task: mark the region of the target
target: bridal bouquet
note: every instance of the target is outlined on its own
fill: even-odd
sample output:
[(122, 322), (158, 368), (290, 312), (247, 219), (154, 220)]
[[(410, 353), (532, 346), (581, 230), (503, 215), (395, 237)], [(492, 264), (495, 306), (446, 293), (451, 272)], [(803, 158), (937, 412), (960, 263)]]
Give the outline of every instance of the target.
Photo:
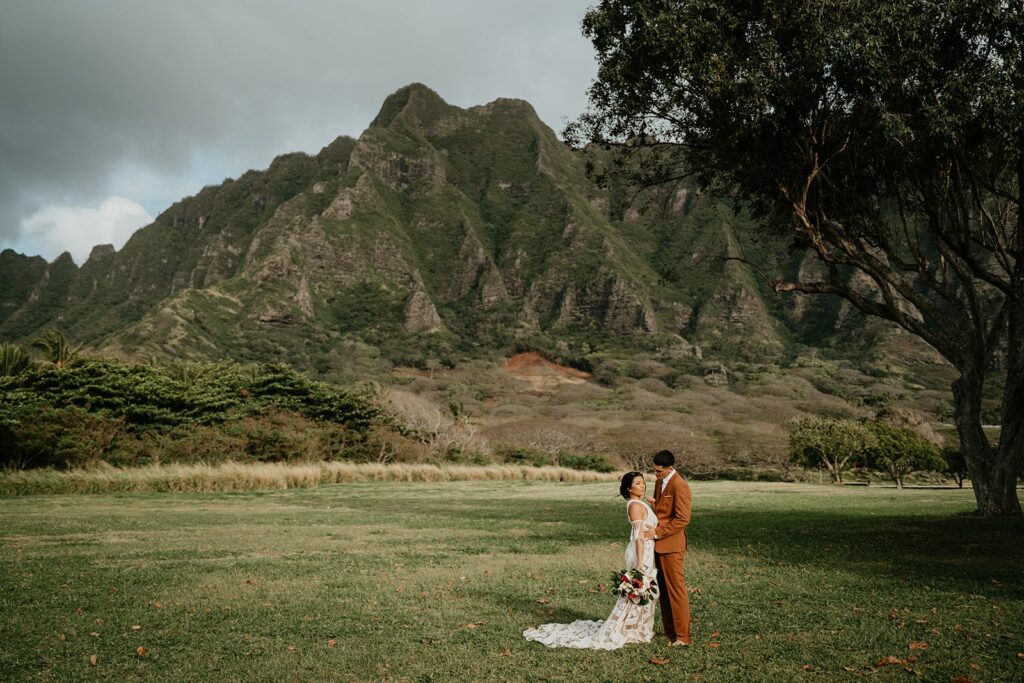
[(614, 573), (612, 577), (612, 593), (618, 596), (626, 597), (629, 601), (642, 606), (649, 603), (658, 597), (659, 589), (656, 579), (646, 575), (638, 569), (622, 570)]

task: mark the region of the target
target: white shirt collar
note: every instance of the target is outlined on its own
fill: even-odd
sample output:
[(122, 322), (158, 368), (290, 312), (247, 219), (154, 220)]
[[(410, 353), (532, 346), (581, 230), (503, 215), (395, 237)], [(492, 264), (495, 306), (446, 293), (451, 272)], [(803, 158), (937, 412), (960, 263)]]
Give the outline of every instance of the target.
[(667, 483), (676, 472), (674, 468), (668, 472), (662, 480), (662, 491), (664, 491)]

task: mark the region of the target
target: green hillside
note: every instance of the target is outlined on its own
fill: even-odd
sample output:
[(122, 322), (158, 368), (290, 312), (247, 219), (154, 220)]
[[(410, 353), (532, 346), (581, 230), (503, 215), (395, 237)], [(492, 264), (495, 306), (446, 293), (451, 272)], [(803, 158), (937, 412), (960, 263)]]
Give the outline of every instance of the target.
[[(746, 213), (684, 185), (666, 200), (642, 196), (624, 211), (619, 205), (622, 189), (600, 189), (586, 176), (584, 156), (563, 144), (525, 101), (502, 99), (466, 110), (448, 104), (426, 86), (414, 83), (389, 96), (371, 125), (358, 139), (340, 137), (314, 156), (298, 153), (279, 156), (264, 171), (251, 171), (177, 202), (117, 250), (100, 245), (80, 268), (66, 254), (50, 264), (6, 250), (0, 257), (0, 339), (26, 343), (50, 326), (93, 349), (133, 358), (233, 359), (240, 361), (283, 361), (323, 376), (376, 375), (396, 365), (449, 364), (531, 348), (583, 368), (605, 355), (664, 352), (689, 368), (698, 362), (787, 364), (811, 350), (866, 366), (890, 356), (895, 367), (919, 357), (923, 349), (882, 325), (871, 325), (837, 301), (775, 294), (764, 274), (790, 277), (814, 265), (777, 240), (742, 238), (753, 233)], [(760, 265), (760, 271), (726, 257), (741, 257)]]

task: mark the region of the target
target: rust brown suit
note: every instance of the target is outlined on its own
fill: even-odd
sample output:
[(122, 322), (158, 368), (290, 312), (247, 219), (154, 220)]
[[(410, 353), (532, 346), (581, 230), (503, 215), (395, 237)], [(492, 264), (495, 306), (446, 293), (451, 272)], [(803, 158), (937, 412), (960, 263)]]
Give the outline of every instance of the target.
[(665, 484), (661, 479), (656, 483), (653, 509), (658, 519), (655, 544), (655, 557), (660, 588), (660, 604), (665, 635), (672, 641), (690, 642), (690, 622), (689, 605), (684, 576), (684, 560), (687, 544), (685, 530), (690, 520), (692, 495), (688, 484), (677, 470)]

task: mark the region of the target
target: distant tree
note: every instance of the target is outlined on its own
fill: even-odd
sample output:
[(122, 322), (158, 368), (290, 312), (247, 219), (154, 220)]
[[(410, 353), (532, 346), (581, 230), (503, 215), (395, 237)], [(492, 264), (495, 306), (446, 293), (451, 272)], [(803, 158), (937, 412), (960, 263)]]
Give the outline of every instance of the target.
[(37, 339), (32, 343), (32, 347), (42, 351), (46, 362), (52, 363), (56, 369), (61, 370), (69, 363), (75, 359), (82, 348), (82, 343), (72, 349), (62, 333), (54, 329), (48, 329)]
[(844, 470), (849, 466), (859, 463), (867, 449), (874, 445), (874, 436), (862, 423), (851, 420), (822, 417), (810, 417), (791, 421), (789, 425), (790, 453), (790, 462), (806, 467), (825, 467), (832, 477), (833, 483), (842, 484)]
[[(1022, 515), (1016, 485), (1024, 464), (1024, 121), (1024, 3), (1016, 0), (907, 0), (880, 2), (847, 0), (602, 0), (584, 16), (583, 31), (595, 47), (599, 72), (589, 91), (590, 109), (566, 128), (566, 139), (576, 145), (595, 143), (625, 151), (622, 176), (635, 185), (665, 187), (692, 175), (699, 186), (745, 200), (763, 228), (791, 238), (795, 247), (817, 257), (823, 277), (775, 282), (776, 291), (839, 295), (867, 314), (891, 321), (933, 346), (959, 373), (952, 385), (955, 422), (981, 515)], [(991, 379), (1001, 393), (1001, 437), (991, 445), (982, 428), (982, 398)]]
[(895, 482), (897, 488), (903, 488), (905, 478), (908, 474), (919, 471), (942, 471), (946, 465), (940, 454), (939, 447), (923, 439), (912, 430), (882, 422), (872, 422), (867, 424), (867, 429), (874, 435), (873, 443), (865, 449), (864, 464), (870, 469), (884, 473)]
[(963, 488), (963, 484), (968, 475), (967, 465), (961, 449), (956, 447), (946, 447), (942, 449), (940, 454), (945, 464), (945, 471), (952, 476), (960, 488)]
[(4, 343), (0, 343), (0, 377), (11, 377), (19, 375), (32, 367), (32, 360), (22, 347), (14, 344)]

